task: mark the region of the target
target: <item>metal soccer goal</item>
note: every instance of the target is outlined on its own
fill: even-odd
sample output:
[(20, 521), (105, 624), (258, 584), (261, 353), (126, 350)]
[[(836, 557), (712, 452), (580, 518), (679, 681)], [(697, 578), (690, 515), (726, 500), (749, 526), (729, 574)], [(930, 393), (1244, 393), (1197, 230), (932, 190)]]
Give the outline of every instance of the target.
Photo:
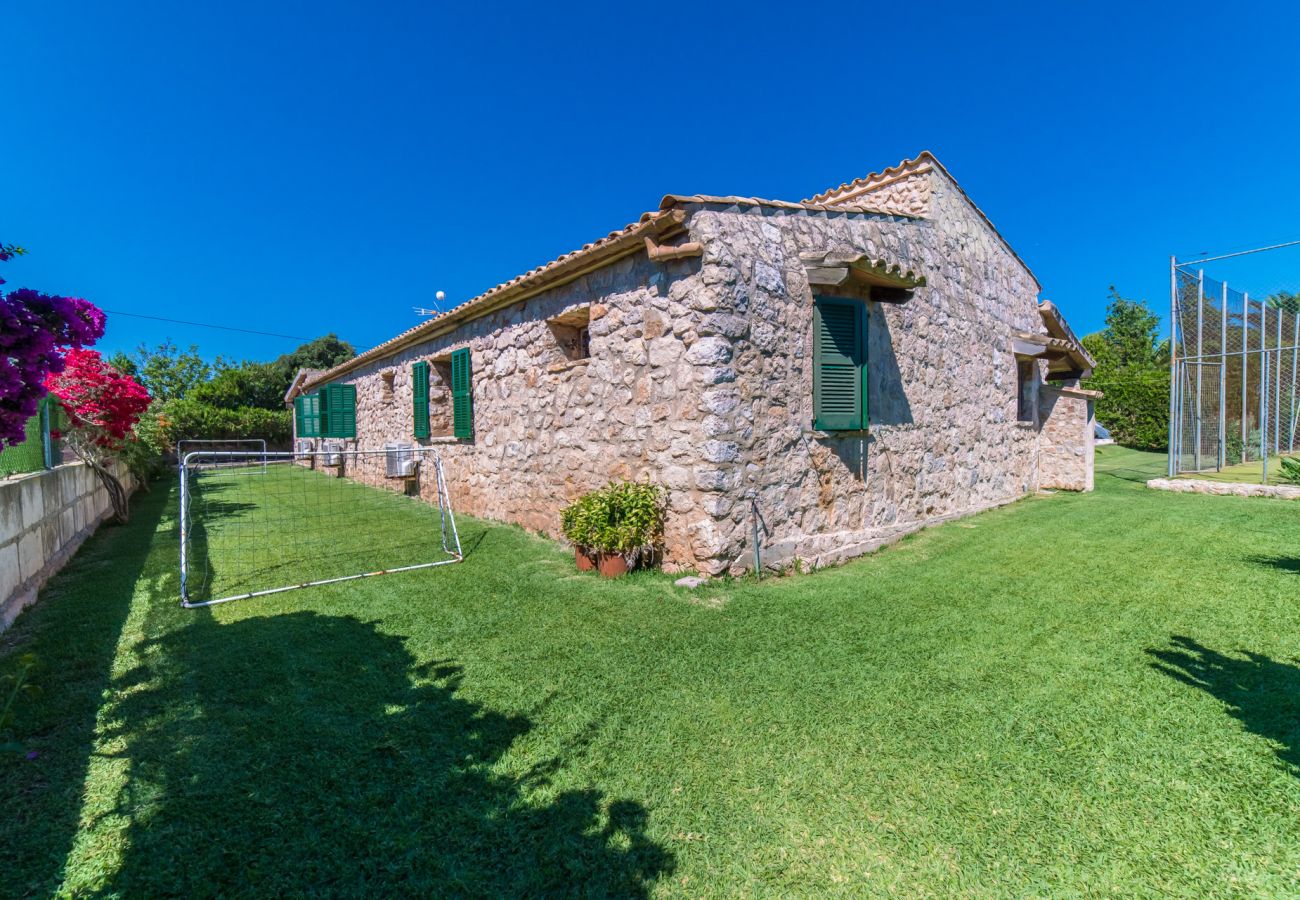
[(191, 608), (338, 582), (446, 565), (461, 561), (463, 555), (441, 459), (434, 449), (393, 445), (383, 450), (301, 449), (289, 452), (195, 450), (185, 453), (180, 466), (180, 576), (182, 605)]
[[(231, 466), (248, 467), (246, 455), (257, 454), (264, 464), (267, 451), (267, 441), (261, 438), (249, 439), (179, 439), (175, 446), (178, 467), (187, 454), (199, 451), (211, 451), (234, 452), (239, 454), (238, 462), (232, 459)], [(261, 474), (265, 469), (265, 465), (251, 473)]]

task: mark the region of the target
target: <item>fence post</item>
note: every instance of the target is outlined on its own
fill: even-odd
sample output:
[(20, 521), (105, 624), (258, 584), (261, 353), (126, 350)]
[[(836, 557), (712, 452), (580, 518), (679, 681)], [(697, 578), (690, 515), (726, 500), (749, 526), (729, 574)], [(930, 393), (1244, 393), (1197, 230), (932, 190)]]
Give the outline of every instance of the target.
[(1202, 395), (1202, 367), (1204, 347), (1203, 334), (1204, 288), (1204, 269), (1198, 271), (1197, 300), (1197, 334), (1196, 355), (1197, 361), (1196, 374), (1194, 429), (1194, 470), (1199, 473), (1201, 469), (1203, 400)]
[(1172, 479), (1177, 473), (1176, 447), (1177, 421), (1180, 408), (1177, 398), (1177, 333), (1178, 329), (1177, 316), (1177, 267), (1176, 256), (1170, 256), (1170, 283), (1171, 287), (1170, 304), (1170, 393), (1169, 416), (1168, 465), (1168, 476)]
[(1280, 451), (1281, 408), (1280, 402), (1282, 375), (1282, 355), (1281, 351), (1283, 308), (1279, 305), (1276, 328), (1277, 333), (1275, 344), (1277, 358), (1275, 364), (1276, 376), (1273, 380), (1274, 406), (1272, 419), (1273, 431), (1273, 453), (1277, 455)]
[(1243, 296), (1242, 360), (1241, 413), (1241, 440), (1243, 449), (1241, 462), (1248, 462), (1248, 370), (1249, 346), (1249, 323), (1250, 305), (1248, 291)]
[(1226, 410), (1227, 344), (1228, 286), (1226, 281), (1222, 284), (1220, 317), (1221, 321), (1221, 329), (1219, 353), (1220, 369), (1218, 432), (1217, 436), (1218, 442), (1217, 468), (1220, 472), (1226, 464)]

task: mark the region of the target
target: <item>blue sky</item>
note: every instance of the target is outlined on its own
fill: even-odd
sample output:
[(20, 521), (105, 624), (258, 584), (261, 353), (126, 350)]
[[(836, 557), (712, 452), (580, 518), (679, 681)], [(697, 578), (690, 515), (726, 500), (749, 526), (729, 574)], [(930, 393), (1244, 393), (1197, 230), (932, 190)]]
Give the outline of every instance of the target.
[[(410, 326), (439, 289), (454, 303), (632, 221), (670, 191), (799, 199), (929, 149), (941, 159), (1026, 260), (1080, 334), (1101, 327), (1108, 284), (1167, 308), (1168, 254), (1215, 253), (1299, 238), (1300, 67), (1294, 63), (1300, 11), (1291, 5), (1155, 4), (676, 4), (508, 5), (377, 2), (67, 3), (8, 4), (0, 23), (3, 142), (0, 158), (0, 239), (26, 245), (32, 255), (4, 267), (10, 285), (85, 296), (109, 310), (215, 323), (305, 337), (333, 331), (364, 349)], [(264, 359), (293, 348), (295, 342), (110, 315), (105, 351), (171, 338), (212, 355)], [(1251, 258), (1228, 275), (1259, 291), (1300, 287), (1300, 251)]]

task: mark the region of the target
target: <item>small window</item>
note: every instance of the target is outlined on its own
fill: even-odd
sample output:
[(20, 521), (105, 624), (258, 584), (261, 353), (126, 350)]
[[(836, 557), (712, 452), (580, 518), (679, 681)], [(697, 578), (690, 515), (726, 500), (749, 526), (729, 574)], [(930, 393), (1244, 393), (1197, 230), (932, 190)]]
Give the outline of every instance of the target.
[(466, 440), (472, 439), (474, 434), (473, 425), (473, 398), (472, 394), (471, 353), (468, 347), (453, 352), (451, 356), (451, 384), (453, 419), (453, 433), (455, 437)]
[(1017, 421), (1033, 424), (1036, 420), (1037, 395), (1038, 383), (1038, 366), (1034, 359), (1017, 358)]
[(386, 404), (392, 404), (395, 399), (395, 380), (396, 372), (392, 370), (388, 370), (381, 373), (381, 400)]
[(413, 421), (413, 435), (418, 438), (428, 438), (431, 434), (430, 411), (430, 364), (426, 361), (418, 361), (412, 367)]
[(548, 324), (555, 338), (559, 351), (560, 360), (574, 362), (591, 358), (591, 349), (589, 308), (584, 307), (577, 310), (573, 310), (550, 320)]
[(297, 396), (294, 401), (295, 415), (297, 426), (297, 436), (302, 438), (311, 437), (319, 437), (321, 432), (320, 397), (318, 393)]
[(864, 430), (868, 428), (866, 307), (861, 301), (828, 297), (816, 297), (814, 307), (813, 366), (814, 428), (823, 431), (849, 431)]
[(351, 384), (331, 384), (321, 389), (318, 393), (320, 400), (320, 435), (325, 437), (346, 438), (356, 438), (356, 386)]

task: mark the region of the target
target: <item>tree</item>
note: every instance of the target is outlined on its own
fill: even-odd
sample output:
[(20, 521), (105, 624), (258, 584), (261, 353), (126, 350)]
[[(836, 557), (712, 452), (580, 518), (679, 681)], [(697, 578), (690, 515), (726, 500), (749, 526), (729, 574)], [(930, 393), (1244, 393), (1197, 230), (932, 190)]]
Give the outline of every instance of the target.
[(188, 395), (188, 399), (225, 409), (237, 409), (243, 407), (284, 410), (284, 396), (293, 375), (286, 375), (283, 369), (274, 363), (244, 362), (237, 366), (225, 366), (209, 380), (199, 385)]
[(1159, 450), (1167, 447), (1169, 388), (1168, 343), (1158, 339), (1159, 319), (1144, 302), (1123, 298), (1112, 284), (1110, 288), (1105, 329), (1083, 338), (1082, 343), (1097, 363), (1085, 386), (1103, 391), (1105, 396), (1097, 402), (1096, 413), (1098, 420), (1109, 429), (1117, 443), (1142, 449)]
[[(332, 332), (300, 346), (291, 353), (283, 355), (275, 360), (274, 364), (286, 371), (290, 380), (300, 368), (328, 369), (354, 357), (356, 353), (355, 349), (350, 343), (341, 340)], [(282, 395), (288, 388), (288, 381), (286, 381)]]
[(127, 440), (133, 437), (133, 428), (150, 405), (151, 399), (146, 389), (132, 377), (119, 372), (102, 359), (96, 350), (74, 349), (68, 352), (64, 370), (48, 377), (46, 386), (59, 400), (70, 422), (60, 436), (71, 451), (91, 468), (108, 491), (116, 521), (125, 525), (129, 520), (128, 493), (108, 465), (112, 455), (122, 449)]
[[(47, 295), (28, 289), (19, 289), (0, 296), (0, 447), (15, 445), (25, 440), (25, 424), (37, 412), (39, 401), (46, 393), (45, 382), (48, 376), (63, 370), (65, 350), (93, 344), (104, 332), (104, 313), (84, 299)], [(0, 261), (7, 260), (21, 251), (11, 245), (0, 245)]]
[(164, 341), (151, 351), (142, 343), (134, 355), (134, 374), (155, 399), (166, 400), (182, 397), (211, 377), (212, 367), (199, 356), (197, 345), (191, 345), (187, 351), (181, 351), (171, 341)]
[(135, 361), (131, 356), (120, 350), (117, 350), (107, 358), (108, 364), (121, 373), (138, 379), (139, 369)]

